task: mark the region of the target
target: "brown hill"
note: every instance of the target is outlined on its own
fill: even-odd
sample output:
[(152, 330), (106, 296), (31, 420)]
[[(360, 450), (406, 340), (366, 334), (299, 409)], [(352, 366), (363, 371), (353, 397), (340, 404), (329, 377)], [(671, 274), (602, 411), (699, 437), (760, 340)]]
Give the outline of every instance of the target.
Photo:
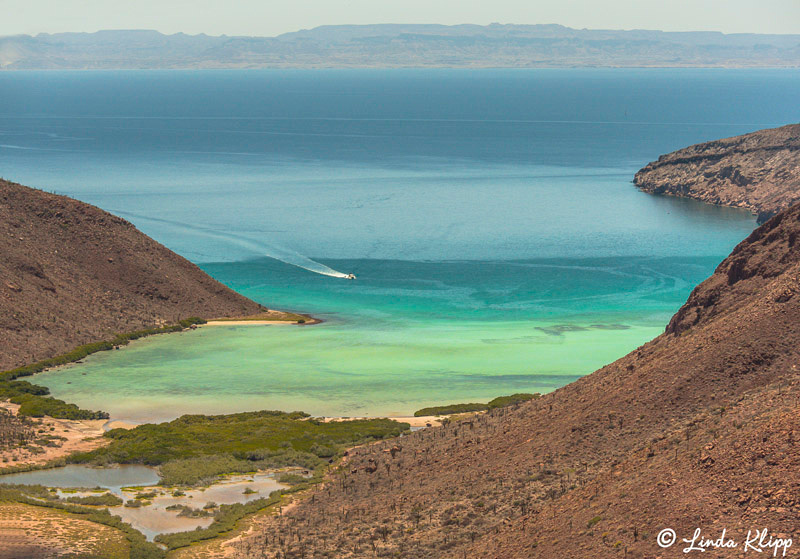
[[(513, 409), (502, 409), (444, 426), (414, 433), (396, 442), (383, 442), (353, 450), (325, 485), (283, 516), (262, 520), (252, 535), (231, 544), (239, 558), (359, 557), (446, 558), (541, 558), (678, 557), (696, 528), (712, 540), (725, 528), (742, 550), (748, 529), (762, 529), (796, 538), (800, 531), (800, 416), (798, 410), (800, 396), (800, 204), (768, 221), (738, 246), (709, 279), (696, 288), (662, 335), (621, 359), (572, 384)], [(678, 532), (678, 544), (666, 551), (656, 544), (658, 534), (668, 527)]]
[(651, 193), (693, 198), (712, 204), (744, 208), (758, 215), (759, 224), (800, 200), (800, 123), (715, 141), (694, 145), (663, 156), (643, 168), (635, 175), (634, 182), (640, 189)]
[(140, 232), (129, 222), (85, 203), (0, 180), (0, 341), (0, 371), (57, 355), (79, 345), (104, 339), (117, 332), (126, 332), (193, 316), (205, 317), (240, 316), (259, 312), (259, 305), (241, 296), (214, 280), (197, 267)]

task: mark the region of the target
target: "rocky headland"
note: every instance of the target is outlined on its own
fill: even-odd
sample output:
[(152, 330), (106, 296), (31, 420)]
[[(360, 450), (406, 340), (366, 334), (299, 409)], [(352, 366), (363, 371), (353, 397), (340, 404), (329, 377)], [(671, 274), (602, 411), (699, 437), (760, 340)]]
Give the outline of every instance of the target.
[(694, 145), (662, 156), (636, 173), (633, 184), (648, 193), (692, 198), (711, 204), (747, 209), (757, 215), (758, 222), (762, 223), (800, 200), (800, 123), (773, 129), (767, 129), (744, 135)]

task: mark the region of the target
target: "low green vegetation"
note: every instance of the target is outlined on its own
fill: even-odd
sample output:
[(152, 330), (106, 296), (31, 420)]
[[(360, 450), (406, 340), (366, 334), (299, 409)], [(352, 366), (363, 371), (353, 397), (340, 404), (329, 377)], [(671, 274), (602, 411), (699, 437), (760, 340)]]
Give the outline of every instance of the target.
[(210, 456), (206, 455), (180, 459), (173, 459), (161, 465), (160, 472), (163, 484), (169, 486), (186, 486), (209, 482), (224, 474), (251, 472), (255, 469), (253, 463), (246, 460), (237, 459), (228, 453), (224, 455)]
[(416, 417), (442, 415), (448, 415), (460, 413), (465, 413), (482, 411), (486, 411), (488, 408), (487, 404), (477, 403), (464, 403), (460, 404), (455, 404), (440, 406), (429, 407), (418, 410), (413, 414)]
[(320, 469), (347, 447), (375, 440), (398, 436), (409, 428), (408, 424), (385, 419), (326, 422), (313, 419), (303, 412), (258, 411), (219, 416), (187, 415), (166, 423), (142, 425), (130, 430), (114, 429), (104, 435), (111, 440), (110, 444), (87, 453), (74, 454), (68, 459), (74, 463), (89, 463), (98, 465), (138, 463), (160, 467), (163, 485), (189, 485), (208, 482), (222, 474), (251, 472), (257, 470), (294, 466), (312, 470)]
[[(206, 528), (157, 536), (156, 541), (171, 549), (187, 546), (193, 543), (214, 538), (235, 528), (237, 522), (245, 516), (280, 503), (282, 495), (302, 491), (322, 480), (325, 467), (348, 446), (401, 435), (410, 425), (385, 419), (326, 422), (313, 419), (300, 412), (261, 411), (222, 416), (184, 416), (172, 422), (156, 425), (143, 425), (130, 431), (116, 430), (106, 434), (114, 441), (108, 446), (84, 455), (80, 459), (97, 463), (108, 461), (129, 461), (160, 465), (163, 485), (207, 482), (221, 474), (291, 466), (305, 468), (309, 474), (285, 473), (278, 480), (291, 487), (249, 502), (215, 507), (213, 514), (214, 522)], [(192, 509), (183, 512), (193, 515)]]
[(134, 340), (153, 335), (180, 331), (193, 325), (205, 323), (204, 318), (192, 317), (173, 325), (140, 330), (123, 334), (117, 334), (113, 339), (82, 345), (67, 353), (48, 359), (0, 373), (0, 399), (6, 399), (20, 406), (19, 414), (23, 416), (38, 417), (49, 416), (54, 418), (75, 420), (96, 419), (107, 419), (109, 414), (99, 411), (83, 410), (77, 406), (49, 396), (49, 389), (23, 381), (16, 380), (22, 377), (30, 376), (50, 368), (76, 362), (96, 352), (109, 350), (126, 345)]
[(419, 410), (414, 413), (415, 417), (442, 415), (448, 415), (484, 411), (516, 404), (541, 397), (541, 393), (518, 393), (508, 396), (498, 397), (485, 404), (481, 403), (467, 403), (428, 407)]
[(278, 477), (278, 482), (287, 485), (294, 486), (305, 482), (309, 479), (306, 477), (298, 474), (292, 473), (284, 473)]
[(74, 504), (92, 506), (115, 507), (123, 504), (123, 500), (115, 495), (108, 493), (100, 495), (78, 496), (71, 496), (65, 499), (66, 502)]
[(541, 393), (517, 393), (512, 395), (499, 397), (492, 400), (487, 404), (489, 410), (513, 405), (541, 397)]
[(0, 380), (0, 400), (8, 400), (13, 403), (20, 405), (19, 416), (42, 417), (46, 415), (54, 418), (75, 420), (94, 419), (104, 419), (109, 417), (107, 413), (84, 410), (77, 406), (49, 396), (49, 389), (25, 381), (9, 380)]

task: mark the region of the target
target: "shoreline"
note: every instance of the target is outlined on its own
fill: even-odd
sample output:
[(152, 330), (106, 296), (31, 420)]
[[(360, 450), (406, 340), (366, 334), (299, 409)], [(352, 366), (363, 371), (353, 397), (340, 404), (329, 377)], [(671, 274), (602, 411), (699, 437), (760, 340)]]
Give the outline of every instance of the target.
[(304, 313), (271, 309), (254, 315), (235, 317), (224, 317), (207, 319), (205, 323), (197, 325), (197, 327), (210, 326), (229, 326), (252, 325), (294, 325), (303, 326), (321, 324), (323, 320)]
[(280, 320), (233, 320), (210, 320), (203, 324), (198, 326), (198, 328), (209, 326), (230, 326), (253, 325), (292, 325), (301, 326), (318, 324), (323, 321), (315, 319), (311, 322), (286, 321)]
[[(44, 368), (32, 374), (18, 375), (8, 380), (16, 380), (32, 378), (42, 373), (50, 372), (82, 363), (86, 359), (99, 352), (112, 350), (121, 350), (143, 340), (169, 334), (183, 333), (206, 326), (264, 325), (288, 325), (307, 326), (320, 324), (325, 321), (309, 315), (284, 311), (269, 311), (278, 316), (297, 316), (306, 322), (269, 319), (261, 320), (257, 318), (243, 317), (226, 317), (210, 319), (201, 324), (194, 324), (181, 330), (153, 332), (146, 335), (127, 340), (125, 344), (119, 344), (107, 350), (94, 351), (76, 360)], [(2, 375), (27, 367), (35, 365), (42, 361), (26, 364), (7, 371), (0, 371), (0, 382), (2, 382)], [(101, 342), (92, 342), (78, 346), (71, 351), (93, 344)], [(56, 359), (71, 352), (67, 352), (44, 360)], [(168, 324), (157, 328), (173, 326)], [(0, 400), (1, 405), (5, 400)], [(129, 334), (125, 332), (122, 336)]]

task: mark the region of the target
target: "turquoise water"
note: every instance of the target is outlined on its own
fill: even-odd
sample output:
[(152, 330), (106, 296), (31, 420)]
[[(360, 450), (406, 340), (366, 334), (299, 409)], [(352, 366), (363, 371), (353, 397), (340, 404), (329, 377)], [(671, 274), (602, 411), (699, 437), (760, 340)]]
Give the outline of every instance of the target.
[[(186, 412), (221, 412), (262, 408), (299, 409), (325, 415), (406, 414), (431, 403), (486, 399), (516, 391), (548, 391), (604, 365), (658, 334), (689, 293), (755, 225), (747, 213), (640, 193), (629, 183), (636, 170), (659, 155), (689, 144), (800, 120), (800, 75), (790, 71), (607, 70), (497, 71), (395, 71), (89, 72), (32, 72), (0, 74), (0, 169), (7, 178), (68, 194), (119, 214), (235, 289), (271, 307), (311, 312), (326, 322), (314, 327), (217, 327), (137, 342), (123, 351), (98, 354), (80, 365), (38, 376), (59, 397), (130, 420), (167, 419)], [(354, 282), (315, 272), (358, 274)]]
[[(715, 259), (674, 257), (520, 261), (429, 263), (366, 260), (325, 261), (335, 268), (359, 270), (357, 282), (335, 280), (267, 260), (244, 263), (205, 265), (206, 270), (243, 293), (261, 301), (283, 301), (287, 306), (310, 309), (327, 321), (320, 326), (258, 326), (212, 327), (138, 342), (122, 351), (97, 354), (81, 365), (41, 375), (38, 380), (72, 401), (87, 405), (100, 403), (96, 387), (103, 386), (102, 405), (116, 416), (140, 421), (164, 418), (183, 411), (218, 413), (241, 409), (300, 409), (326, 415), (402, 415), (441, 401), (485, 400), (495, 395), (524, 391), (550, 391), (620, 356), (663, 331), (669, 308), (715, 263)], [(285, 287), (263, 279), (274, 277), (288, 278)]]

